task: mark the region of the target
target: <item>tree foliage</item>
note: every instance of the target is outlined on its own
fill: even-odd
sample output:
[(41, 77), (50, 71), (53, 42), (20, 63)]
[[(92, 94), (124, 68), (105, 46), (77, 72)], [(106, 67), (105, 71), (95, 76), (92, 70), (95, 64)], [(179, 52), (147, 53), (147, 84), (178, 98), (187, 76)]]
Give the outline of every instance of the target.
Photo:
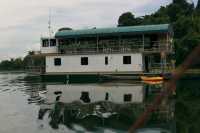
[(140, 24), (140, 18), (135, 18), (135, 16), (130, 12), (125, 12), (127, 13), (123, 13), (119, 18), (118, 22), (118, 26), (122, 26), (126, 25), (127, 26), (131, 26)]
[(24, 63), (22, 58), (18, 58), (14, 59), (12, 58), (9, 60), (5, 60), (1, 61), (0, 66), (0, 70), (23, 70), (24, 68)]
[(28, 67), (43, 67), (45, 64), (45, 60), (44, 56), (33, 56), (35, 55), (34, 51), (29, 51), (27, 55), (23, 58), (12, 58), (8, 60), (2, 60), (0, 63), (0, 70), (6, 71), (15, 70), (13, 71), (18, 70), (24, 70)]
[(200, 10), (200, 0), (198, 0), (196, 8), (196, 10)]

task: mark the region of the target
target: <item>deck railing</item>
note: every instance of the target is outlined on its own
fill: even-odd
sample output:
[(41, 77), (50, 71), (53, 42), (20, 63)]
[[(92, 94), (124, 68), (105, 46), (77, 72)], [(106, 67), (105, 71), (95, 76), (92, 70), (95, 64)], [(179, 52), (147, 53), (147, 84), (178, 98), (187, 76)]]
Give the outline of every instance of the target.
[(170, 72), (174, 69), (174, 65), (172, 63), (166, 62), (168, 63), (153, 63), (149, 65), (149, 70), (152, 72), (157, 73), (161, 73), (162, 71), (166, 72)]
[(173, 50), (172, 46), (168, 43), (154, 42), (152, 45), (148, 44), (139, 44), (138, 42), (133, 44), (119, 45), (92, 45), (94, 44), (87, 45), (83, 44), (65, 45), (59, 45), (59, 49), (61, 53), (68, 54), (73, 54), (90, 53), (117, 53), (134, 52), (160, 52), (164, 51), (168, 52), (172, 52)]

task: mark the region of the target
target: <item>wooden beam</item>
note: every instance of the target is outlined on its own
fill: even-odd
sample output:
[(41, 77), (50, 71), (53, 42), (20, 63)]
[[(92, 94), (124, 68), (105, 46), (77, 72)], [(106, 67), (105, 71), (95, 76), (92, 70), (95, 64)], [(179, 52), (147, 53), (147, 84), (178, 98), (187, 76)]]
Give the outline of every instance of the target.
[(143, 51), (144, 49), (145, 41), (144, 43), (145, 36), (146, 35), (142, 34), (142, 38), (143, 46)]
[(98, 53), (99, 49), (99, 36), (97, 34), (96, 39), (96, 44), (97, 46), (96, 47), (98, 48), (96, 49)]

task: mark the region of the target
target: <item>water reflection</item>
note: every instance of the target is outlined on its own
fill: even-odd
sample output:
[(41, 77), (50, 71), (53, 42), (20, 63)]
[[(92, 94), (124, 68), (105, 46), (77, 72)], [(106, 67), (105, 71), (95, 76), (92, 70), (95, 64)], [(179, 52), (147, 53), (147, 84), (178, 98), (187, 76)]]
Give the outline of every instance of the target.
[[(125, 82), (127, 83), (113, 83), (91, 84), (82, 84), (50, 85), (45, 85), (46, 89), (44, 90), (35, 91), (31, 92), (30, 98), (33, 98), (29, 102), (32, 100), (36, 102), (40, 103), (40, 109), (38, 115), (38, 119), (43, 120), (46, 115), (49, 117), (49, 125), (55, 129), (59, 129), (61, 125), (65, 125), (68, 130), (77, 132), (81, 131), (86, 132), (86, 131), (95, 132), (106, 132), (104, 131), (112, 132), (127, 132), (129, 128), (138, 117), (144, 111), (146, 107), (150, 105), (152, 100), (156, 94), (163, 90), (162, 84), (150, 85), (139, 83)], [(167, 98), (165, 98), (162, 103), (156, 111), (150, 117), (146, 126), (142, 129), (138, 130), (138, 132), (158, 132), (162, 131), (167, 133), (173, 126), (173, 106), (173, 101)]]
[[(41, 82), (38, 76), (30, 77), (23, 73), (0, 73), (0, 124), (0, 133), (61, 133), (92, 132), (127, 132), (128, 129), (141, 114), (146, 107), (150, 105), (157, 94), (158, 95), (161, 91), (165, 91), (161, 84), (156, 84), (149, 85), (141, 83), (136, 83), (132, 81), (116, 81), (111, 83), (93, 84), (80, 84), (60, 85)], [(165, 97), (158, 109), (149, 117), (147, 123), (138, 131), (141, 133), (160, 133), (160, 129), (164, 129), (181, 133), (185, 132), (198, 133), (200, 130), (200, 117), (198, 117), (200, 112), (199, 100), (200, 94), (200, 88), (199, 84), (200, 80), (182, 80), (177, 83), (176, 97), (166, 97)], [(176, 98), (176, 102), (175, 121), (174, 118), (174, 100)], [(167, 131), (162, 131), (163, 133)]]

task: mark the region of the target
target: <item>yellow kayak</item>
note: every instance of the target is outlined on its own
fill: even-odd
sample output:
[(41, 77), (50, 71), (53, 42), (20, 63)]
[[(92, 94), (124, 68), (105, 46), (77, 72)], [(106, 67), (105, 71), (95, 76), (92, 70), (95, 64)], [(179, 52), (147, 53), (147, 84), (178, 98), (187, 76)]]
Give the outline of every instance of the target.
[(159, 76), (155, 77), (154, 77), (140, 76), (142, 77), (140, 78), (144, 81), (160, 81), (164, 80), (164, 78)]
[(162, 81), (143, 81), (144, 83), (152, 85), (162, 84), (164, 82)]

